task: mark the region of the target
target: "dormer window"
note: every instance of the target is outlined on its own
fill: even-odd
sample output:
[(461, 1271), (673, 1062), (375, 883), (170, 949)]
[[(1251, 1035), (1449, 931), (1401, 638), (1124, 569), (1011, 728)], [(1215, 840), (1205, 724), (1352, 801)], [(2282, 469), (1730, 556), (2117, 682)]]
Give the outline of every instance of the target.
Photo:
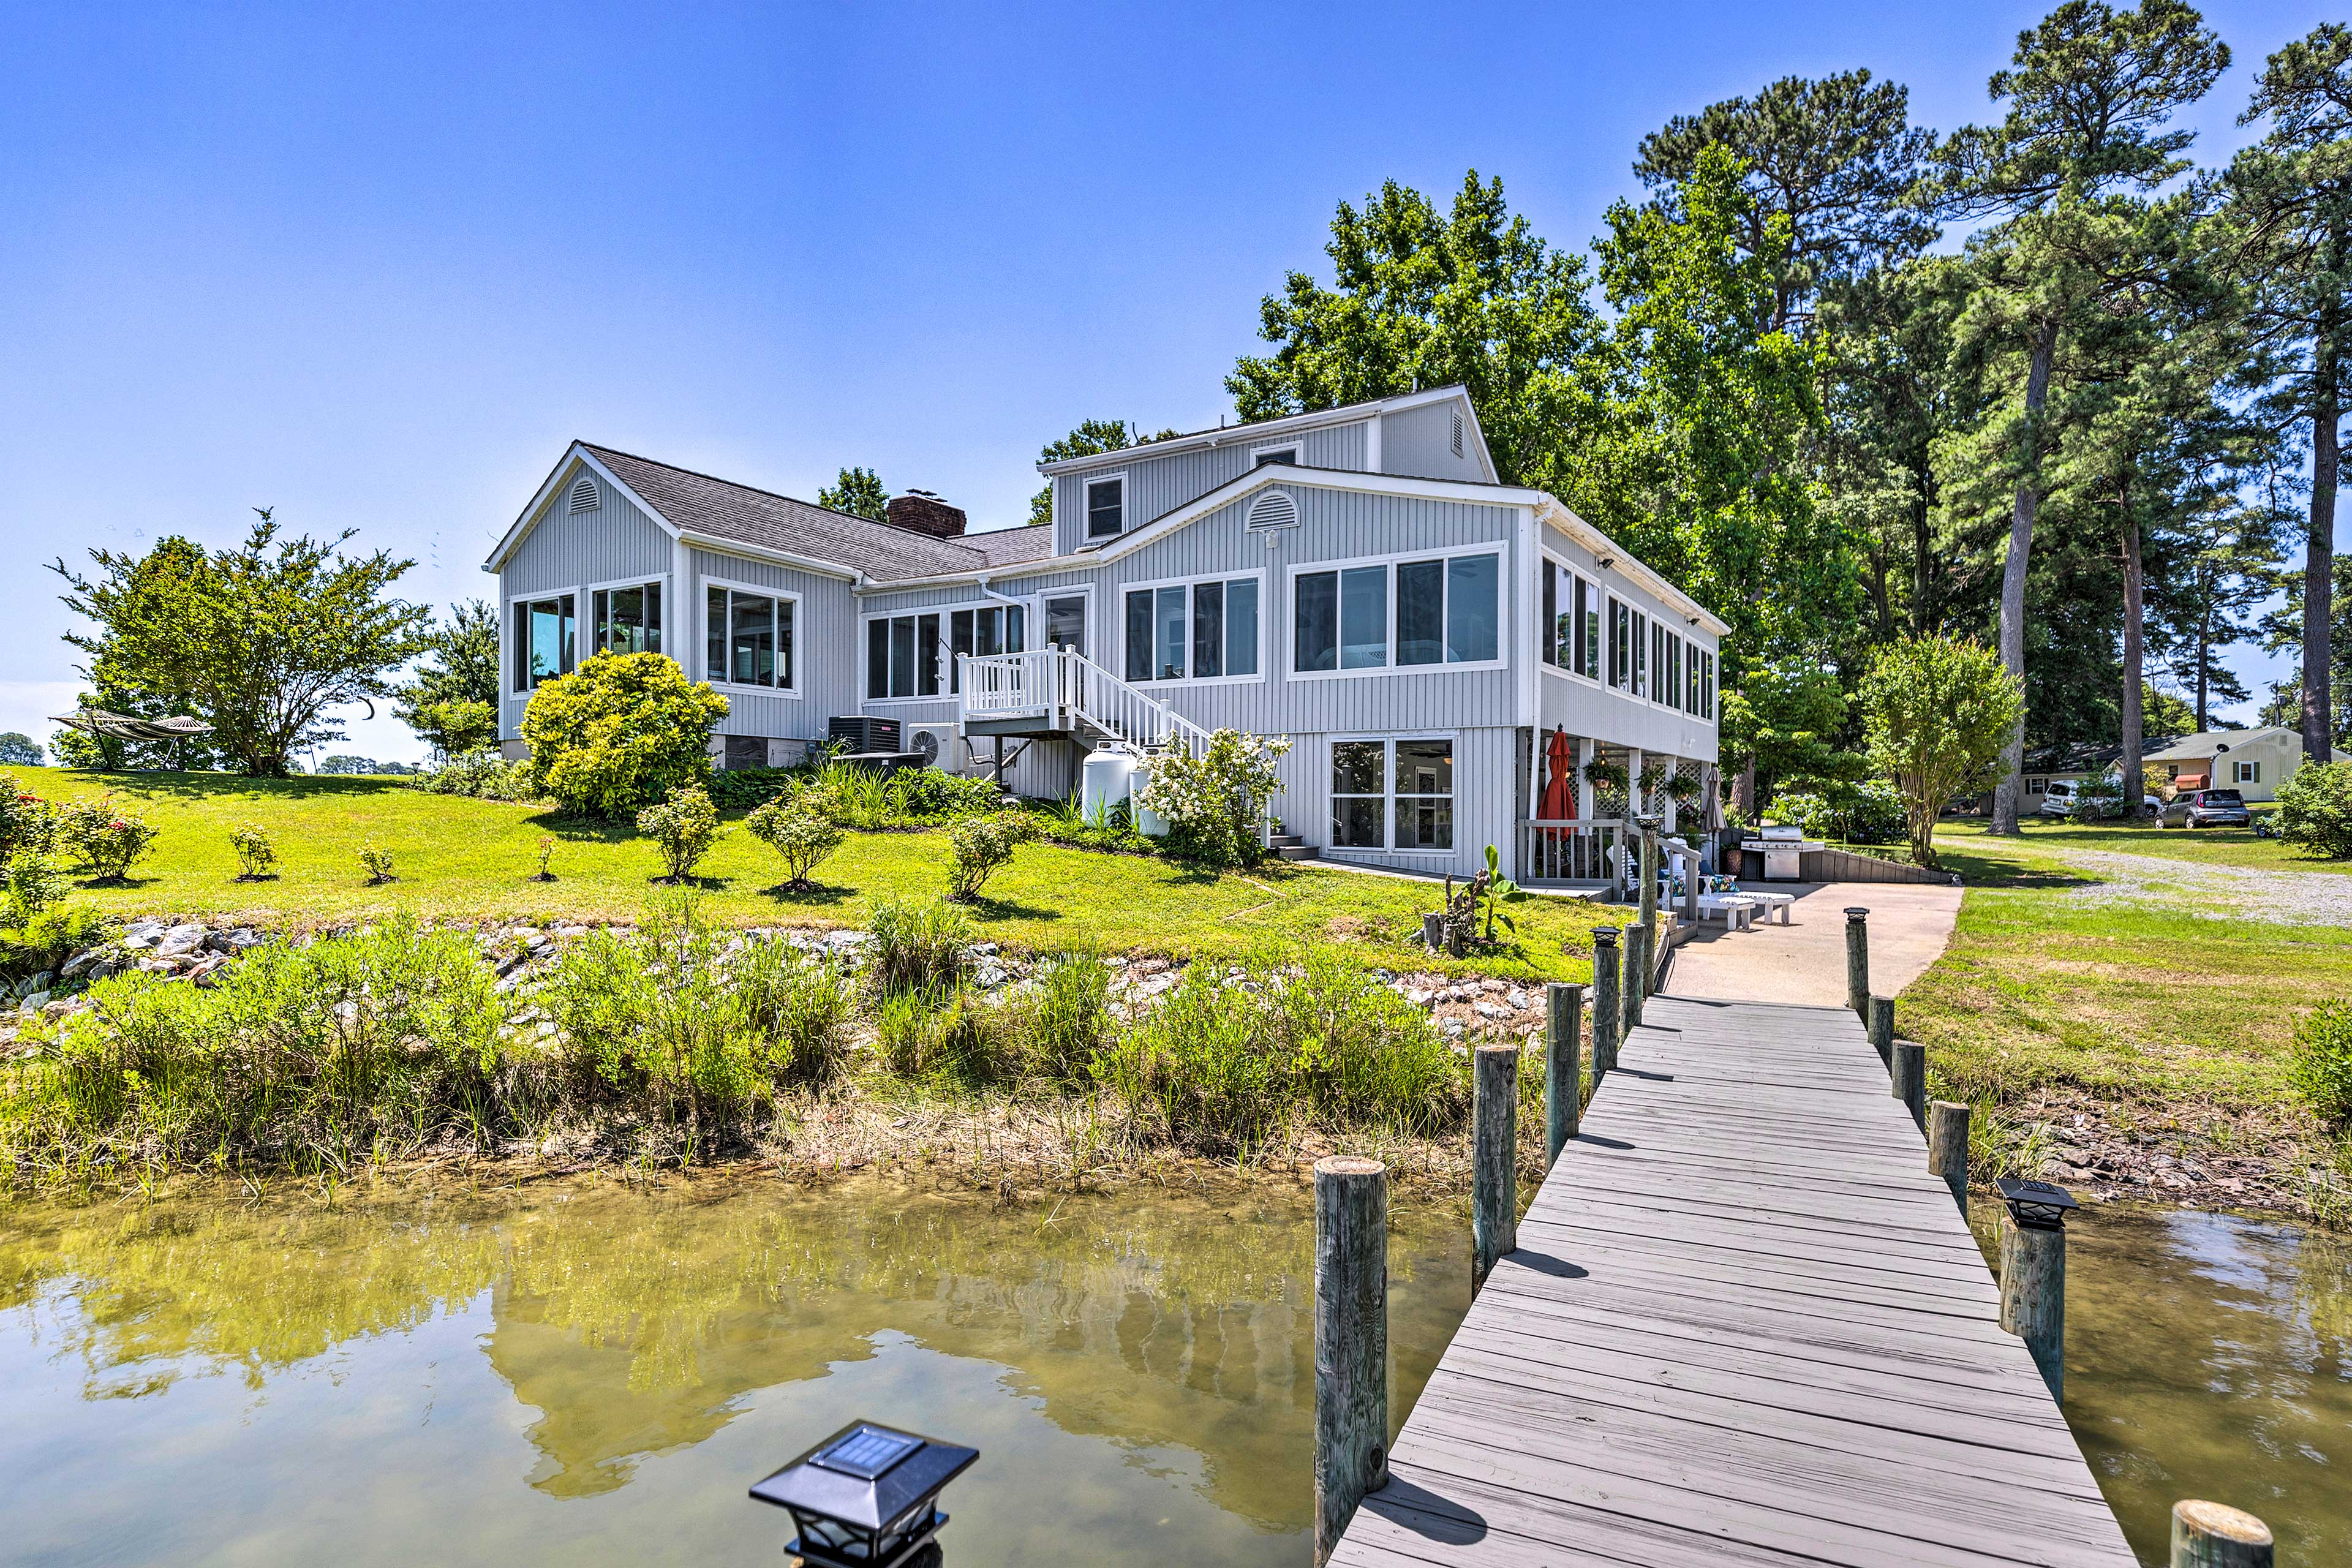
[(1094, 539), (1116, 536), (1123, 531), (1124, 505), (1124, 476), (1088, 480), (1085, 487), (1085, 505), (1087, 538)]
[(1297, 444), (1255, 449), (1252, 454), (1252, 468), (1275, 464), (1297, 466), (1301, 462), (1301, 447)]

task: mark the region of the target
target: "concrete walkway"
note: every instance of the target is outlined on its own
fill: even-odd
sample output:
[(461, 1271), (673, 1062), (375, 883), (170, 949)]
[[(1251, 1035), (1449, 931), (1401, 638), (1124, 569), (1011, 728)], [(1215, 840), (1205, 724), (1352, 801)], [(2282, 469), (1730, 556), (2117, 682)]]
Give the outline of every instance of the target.
[(1702, 921), (1697, 933), (1675, 948), (1665, 994), (1796, 1005), (1840, 1005), (1846, 1000), (1844, 908), (1868, 907), (1872, 988), (1877, 994), (1895, 996), (1939, 958), (1950, 941), (1964, 889), (1951, 886), (1862, 883), (1757, 883), (1758, 888), (1798, 895), (1788, 925), (1759, 923), (1748, 931), (1731, 931), (1717, 921)]

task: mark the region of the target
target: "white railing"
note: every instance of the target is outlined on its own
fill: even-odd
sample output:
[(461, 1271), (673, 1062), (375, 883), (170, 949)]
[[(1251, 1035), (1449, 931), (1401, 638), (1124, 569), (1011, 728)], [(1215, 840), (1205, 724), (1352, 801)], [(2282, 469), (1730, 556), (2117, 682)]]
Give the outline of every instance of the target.
[(1563, 881), (1609, 884), (1614, 894), (1622, 896), (1624, 880), (1619, 846), (1625, 842), (1626, 826), (1621, 818), (1522, 820), (1517, 822), (1518, 881)]
[(1037, 718), (1050, 730), (1076, 730), (1083, 722), (1133, 745), (1148, 749), (1179, 748), (1195, 753), (1209, 741), (1208, 731), (1176, 713), (1163, 702), (1123, 680), (1074, 651), (1057, 647), (1010, 654), (959, 657), (960, 712), (963, 721)]

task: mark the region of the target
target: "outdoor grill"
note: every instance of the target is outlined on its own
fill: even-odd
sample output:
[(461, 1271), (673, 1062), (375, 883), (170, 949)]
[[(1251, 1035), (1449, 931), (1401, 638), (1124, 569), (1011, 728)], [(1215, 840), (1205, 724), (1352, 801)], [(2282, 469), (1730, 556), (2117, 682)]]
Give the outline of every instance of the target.
[(1741, 840), (1740, 847), (1743, 852), (1759, 854), (1763, 857), (1763, 878), (1768, 880), (1798, 880), (1801, 875), (1801, 855), (1805, 852), (1818, 852), (1824, 847), (1823, 842), (1802, 839), (1801, 829), (1792, 826), (1765, 826), (1757, 837)]

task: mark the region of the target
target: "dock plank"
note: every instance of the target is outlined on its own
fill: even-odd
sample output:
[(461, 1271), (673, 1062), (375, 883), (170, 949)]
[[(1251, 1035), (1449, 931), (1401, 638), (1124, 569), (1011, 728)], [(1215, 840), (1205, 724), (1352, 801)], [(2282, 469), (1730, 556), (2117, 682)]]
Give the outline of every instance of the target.
[(1391, 1452), (1391, 1483), (1364, 1500), (1331, 1559), (1349, 1568), (1517, 1568), (1521, 1564), (1780, 1565), (2130, 1568), (2135, 1562), (2087, 1465), (2021, 1342), (1998, 1328), (1998, 1289), (1856, 1019), (1844, 1010), (1655, 997), (1519, 1225), (1518, 1250), (1503, 1258), (1433, 1372)]

